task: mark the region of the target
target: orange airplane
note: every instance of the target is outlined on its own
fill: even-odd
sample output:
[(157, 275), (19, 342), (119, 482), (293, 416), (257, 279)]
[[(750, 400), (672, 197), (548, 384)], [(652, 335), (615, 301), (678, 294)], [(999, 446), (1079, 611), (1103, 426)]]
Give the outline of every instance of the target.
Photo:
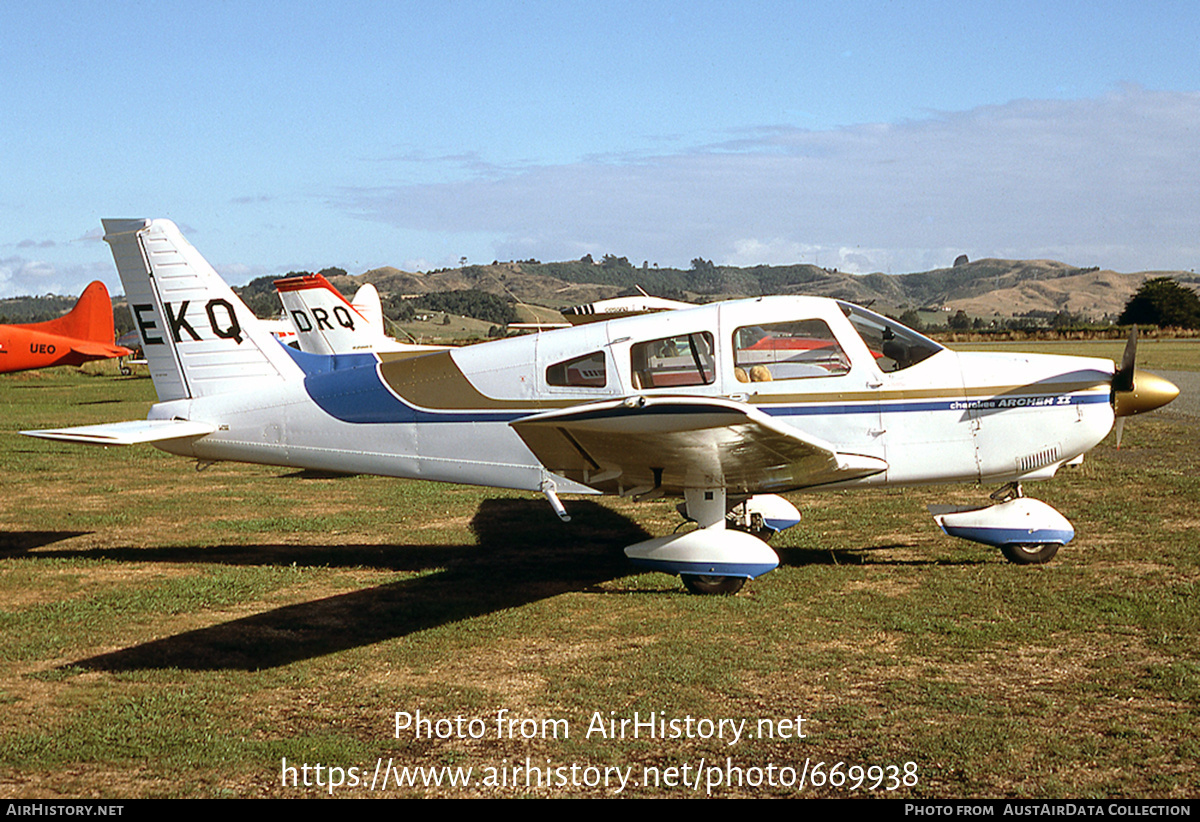
[(18, 325), (0, 325), (0, 374), (61, 365), (80, 365), (88, 361), (125, 356), (133, 353), (131, 349), (114, 344), (114, 329), (112, 305), (105, 284), (95, 280), (85, 290), (72, 310), (61, 317), (46, 322)]

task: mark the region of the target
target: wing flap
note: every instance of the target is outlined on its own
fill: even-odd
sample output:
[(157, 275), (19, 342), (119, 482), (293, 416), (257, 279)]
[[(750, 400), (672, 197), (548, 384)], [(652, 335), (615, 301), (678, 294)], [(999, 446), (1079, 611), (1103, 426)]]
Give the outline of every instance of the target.
[(509, 423), (547, 469), (600, 490), (621, 491), (634, 488), (659, 488), (673, 494), (688, 488), (723, 487), (734, 492), (759, 493), (822, 485), (886, 471), (887, 463), (875, 457), (839, 453), (830, 443), (778, 423), (755, 407), (725, 399), (681, 397), (633, 397), (622, 400), (598, 402), (535, 415)]
[(107, 446), (112, 445), (124, 446), (193, 437), (200, 437), (215, 432), (218, 428), (214, 424), (184, 420), (139, 420), (133, 421), (58, 429), (37, 430), (19, 432), (24, 435), (48, 440)]

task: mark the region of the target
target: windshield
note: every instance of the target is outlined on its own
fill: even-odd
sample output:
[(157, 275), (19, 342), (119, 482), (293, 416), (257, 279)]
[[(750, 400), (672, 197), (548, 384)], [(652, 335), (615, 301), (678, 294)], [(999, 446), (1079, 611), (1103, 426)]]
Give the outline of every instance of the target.
[(886, 372), (896, 372), (912, 366), (943, 350), (943, 346), (895, 321), (856, 305), (839, 301), (839, 306), (860, 335), (874, 357), (880, 369)]

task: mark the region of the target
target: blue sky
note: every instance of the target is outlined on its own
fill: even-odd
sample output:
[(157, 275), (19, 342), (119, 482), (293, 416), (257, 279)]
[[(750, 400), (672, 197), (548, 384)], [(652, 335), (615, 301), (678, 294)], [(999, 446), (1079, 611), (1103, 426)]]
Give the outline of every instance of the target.
[(102, 217), (169, 217), (228, 280), (336, 265), (356, 274), (384, 264), (414, 270), (497, 259), (571, 260), (588, 253), (684, 267), (696, 256), (731, 264), (811, 262), (848, 271), (901, 273), (948, 265), (957, 255), (1052, 259), (1125, 271), (1195, 268), (1200, 254), (1200, 7), (1194, 3), (410, 2), (30, 2), (0, 4), (0, 295), (78, 292), (95, 277), (121, 291), (98, 225)]

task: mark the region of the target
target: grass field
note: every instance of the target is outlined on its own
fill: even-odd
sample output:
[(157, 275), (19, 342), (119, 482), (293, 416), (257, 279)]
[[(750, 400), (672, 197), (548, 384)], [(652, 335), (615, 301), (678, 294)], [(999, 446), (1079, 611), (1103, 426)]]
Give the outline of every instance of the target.
[[(1165, 411), (1129, 422), (1120, 451), (1105, 442), (1078, 468), (1026, 489), (1067, 514), (1078, 536), (1047, 566), (1011, 566), (997, 551), (944, 537), (924, 509), (929, 502), (981, 502), (990, 488), (955, 487), (792, 496), (806, 519), (776, 542), (783, 565), (733, 598), (692, 597), (671, 576), (635, 573), (623, 560), (622, 545), (672, 530), (678, 518), (668, 502), (568, 500), (575, 521), (562, 525), (539, 495), (228, 464), (205, 469), (149, 448), (87, 449), (19, 437), (15, 430), (142, 418), (154, 397), (148, 378), (119, 378), (108, 366), (0, 376), (3, 533), (0, 537), (0, 796), (13, 797), (674, 796), (725, 796), (1067, 797), (1195, 797), (1200, 794), (1200, 485), (1196, 420)], [(1200, 369), (1200, 343), (1173, 346), (1163, 368)], [(402, 768), (427, 768), (443, 785), (395, 784)], [(619, 724), (654, 714), (657, 739)], [(378, 766), (392, 781), (369, 793)], [(470, 768), (470, 785), (448, 784)]]
[[(1097, 340), (1093, 341), (1082, 341), (971, 343), (953, 343), (949, 346), (957, 350), (996, 351), (1010, 351), (1014, 352), (1033, 351), (1049, 354), (1060, 354), (1107, 358), (1119, 363), (1126, 344), (1124, 340)], [(1150, 371), (1167, 370), (1200, 371), (1200, 339), (1160, 339), (1143, 337), (1137, 343), (1137, 366)]]

